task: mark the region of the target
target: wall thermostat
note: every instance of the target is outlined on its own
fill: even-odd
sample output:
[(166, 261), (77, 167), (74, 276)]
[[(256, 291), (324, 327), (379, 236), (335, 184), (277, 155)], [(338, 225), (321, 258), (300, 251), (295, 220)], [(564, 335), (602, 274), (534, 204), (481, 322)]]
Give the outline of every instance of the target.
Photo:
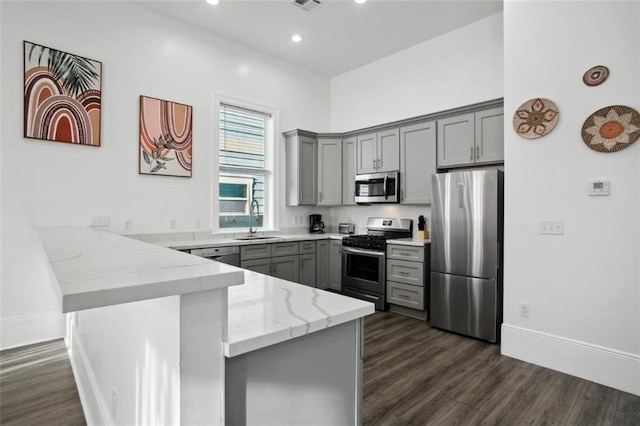
[(588, 195), (593, 196), (600, 196), (609, 195), (609, 190), (610, 184), (608, 180), (590, 180), (588, 190)]

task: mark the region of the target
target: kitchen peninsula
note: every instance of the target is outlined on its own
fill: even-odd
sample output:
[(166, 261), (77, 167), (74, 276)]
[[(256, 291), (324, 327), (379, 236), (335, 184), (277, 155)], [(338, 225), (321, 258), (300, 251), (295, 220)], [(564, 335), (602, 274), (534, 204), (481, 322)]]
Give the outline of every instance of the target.
[[(133, 302), (175, 295), (179, 295), (179, 388), (179, 423), (224, 423), (225, 419), (233, 423), (255, 424), (269, 417), (275, 422), (298, 423), (310, 418), (323, 419), (327, 423), (358, 424), (360, 411), (362, 362), (362, 317), (374, 312), (373, 304), (289, 282), (154, 245), (89, 228), (39, 228), (38, 234), (51, 264), (52, 280), (58, 287), (63, 313)], [(103, 367), (76, 358), (74, 370), (81, 394), (94, 393), (82, 401), (96, 400), (104, 423), (124, 421), (97, 389), (104, 388), (104, 384), (92, 382), (95, 376), (91, 371)], [(291, 410), (282, 411), (282, 402), (285, 397)], [(105, 407), (111, 406), (111, 418), (105, 418)], [(120, 384), (120, 400), (137, 395), (124, 395)], [(83, 352), (79, 350), (71, 356), (78, 358)]]

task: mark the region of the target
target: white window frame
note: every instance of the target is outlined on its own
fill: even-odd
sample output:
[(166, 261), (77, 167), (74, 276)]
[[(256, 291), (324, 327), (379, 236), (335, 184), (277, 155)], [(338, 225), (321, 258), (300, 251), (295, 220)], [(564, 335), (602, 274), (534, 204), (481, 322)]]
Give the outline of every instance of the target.
[[(253, 184), (250, 178), (240, 177), (228, 177), (228, 183), (232, 183), (239, 184), (247, 186), (247, 196), (242, 198), (234, 197), (225, 197), (219, 196), (218, 200), (231, 201), (245, 201), (245, 209), (241, 212), (219, 212), (220, 216), (231, 216), (240, 214), (249, 215), (249, 210), (250, 198), (248, 194), (252, 194), (252, 188)], [(220, 176), (220, 173), (217, 175)]]
[(219, 120), (221, 104), (224, 104), (270, 115), (268, 133), (268, 142), (265, 149), (264, 189), (266, 193), (264, 211), (265, 222), (257, 230), (262, 231), (278, 231), (280, 226), (280, 217), (276, 214), (277, 208), (280, 204), (280, 195), (276, 188), (281, 188), (282, 177), (279, 164), (280, 152), (280, 147), (282, 139), (280, 132), (279, 117), (279, 110), (274, 106), (257, 103), (222, 94), (214, 94), (213, 107), (213, 157), (210, 183), (212, 183), (210, 206), (212, 206), (212, 214), (210, 220), (211, 229), (217, 233), (238, 233), (247, 232), (250, 228), (220, 228), (219, 223), (220, 210), (219, 199), (219, 179), (221, 171), (255, 173), (256, 169), (236, 167), (221, 167), (219, 163), (220, 125)]

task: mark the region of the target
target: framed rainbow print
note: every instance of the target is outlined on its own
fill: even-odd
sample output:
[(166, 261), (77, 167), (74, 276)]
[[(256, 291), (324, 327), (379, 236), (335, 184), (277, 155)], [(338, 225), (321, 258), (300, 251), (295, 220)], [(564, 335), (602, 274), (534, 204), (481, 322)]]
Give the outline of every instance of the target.
[(139, 174), (187, 177), (192, 177), (192, 106), (140, 95), (139, 165)]
[(29, 138), (99, 147), (101, 143), (100, 137), (101, 117), (101, 93), (102, 63), (97, 61), (26, 41), (24, 41), (24, 137)]

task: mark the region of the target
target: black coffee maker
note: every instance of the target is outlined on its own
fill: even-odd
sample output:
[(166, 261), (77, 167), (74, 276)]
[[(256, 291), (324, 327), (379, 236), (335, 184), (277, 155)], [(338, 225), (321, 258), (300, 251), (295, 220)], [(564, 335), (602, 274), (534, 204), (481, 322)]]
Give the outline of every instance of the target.
[(322, 221), (322, 215), (318, 214), (314, 214), (310, 215), (310, 233), (324, 233), (323, 228), (324, 230), (324, 224)]

